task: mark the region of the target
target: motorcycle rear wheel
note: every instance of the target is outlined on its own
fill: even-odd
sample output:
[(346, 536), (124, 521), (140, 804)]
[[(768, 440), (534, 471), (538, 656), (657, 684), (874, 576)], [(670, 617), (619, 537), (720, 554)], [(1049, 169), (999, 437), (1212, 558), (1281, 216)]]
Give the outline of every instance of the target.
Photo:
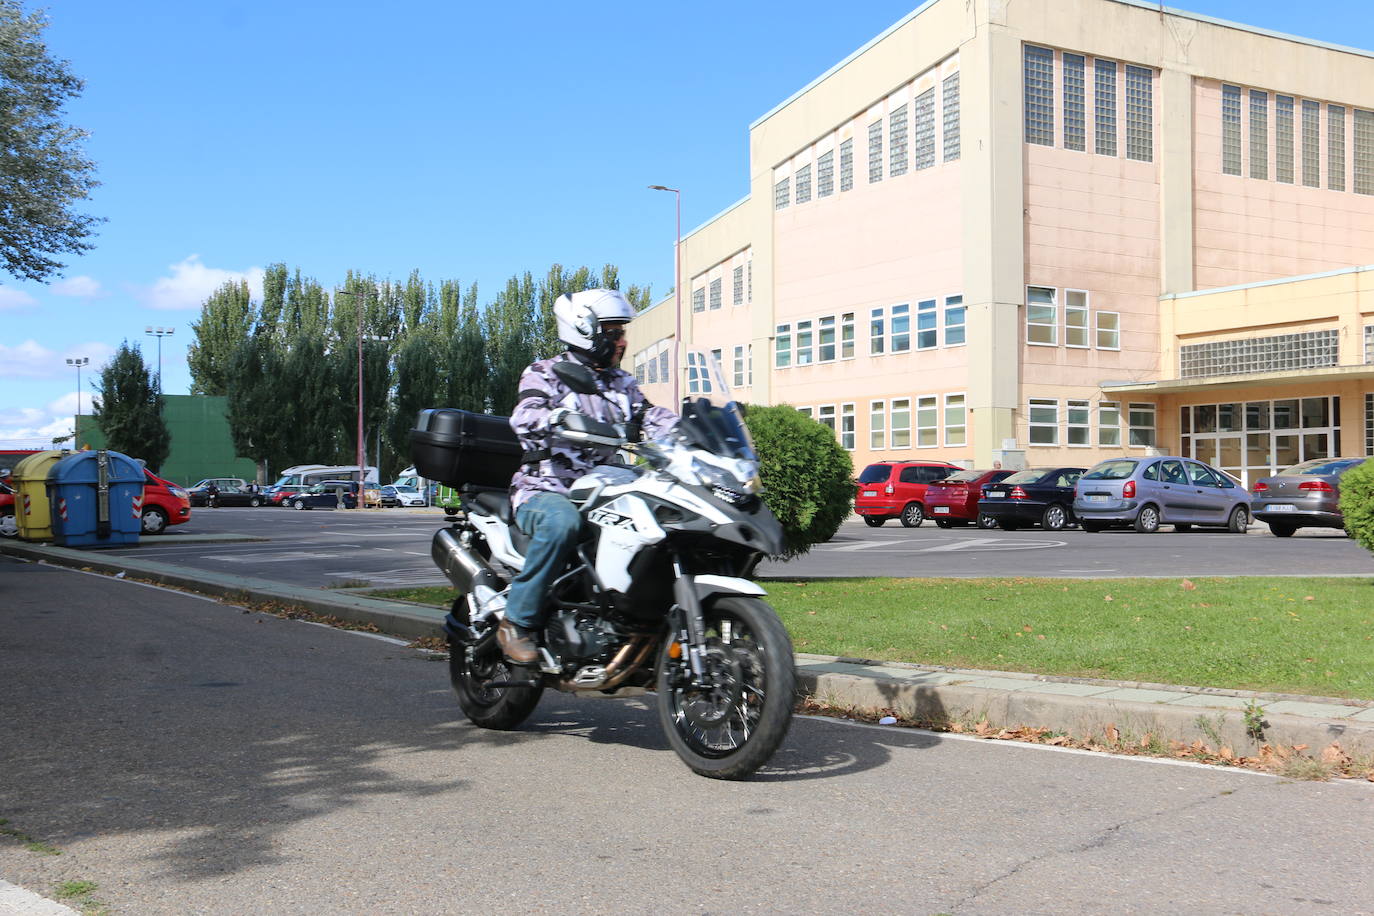
[[(484, 648), (478, 650), (469, 662), (467, 644), (449, 635), (449, 663), (450, 679), (460, 707), (471, 722), (481, 727), (499, 730), (515, 729), (533, 712), (543, 692), (543, 687), (493, 688), (487, 685), (493, 682), (523, 680), (532, 676), (523, 669), (507, 662), (495, 640), (488, 640)], [(455, 601), (452, 611), (453, 616), (464, 624), (468, 623), (467, 599), (460, 598)]]
[(692, 683), (692, 672), (685, 658), (670, 656), (674, 642), (667, 639), (659, 655), (657, 670), (658, 711), (660, 722), (674, 752), (697, 774), (711, 778), (737, 780), (747, 778), (771, 758), (784, 739), (790, 726), (797, 683), (791, 639), (772, 607), (757, 598), (724, 595), (711, 600), (703, 610), (708, 640), (707, 666), (716, 677), (716, 685), (706, 690)]

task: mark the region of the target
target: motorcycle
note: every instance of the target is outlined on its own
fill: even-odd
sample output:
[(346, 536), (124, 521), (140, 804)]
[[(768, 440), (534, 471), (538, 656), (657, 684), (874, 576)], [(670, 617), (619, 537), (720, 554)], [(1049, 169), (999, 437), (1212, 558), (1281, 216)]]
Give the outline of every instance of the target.
[[(505, 585), (522, 568), (527, 537), (516, 526), (506, 490), (495, 484), (519, 462), (512, 432), (504, 443), (494, 417), (425, 411), (411, 436), (417, 470), (459, 491), (462, 515), (433, 536), (432, 558), (459, 592), (445, 621), (450, 651), (450, 680), (467, 719), (487, 729), (514, 729), (532, 713), (546, 687), (579, 695), (636, 695), (651, 689), (657, 693), (658, 718), (674, 751), (696, 774), (721, 779), (745, 779), (765, 763), (782, 743), (790, 725), (797, 681), (790, 637), (760, 586), (748, 578), (761, 558), (782, 552), (782, 527), (760, 498), (757, 457), (739, 411), (715, 363), (701, 360), (698, 379), (705, 396), (685, 402), (680, 422), (670, 434), (652, 441), (634, 441), (632, 418), (617, 404), (625, 423), (607, 424), (577, 411), (578, 399), (603, 397), (590, 370), (575, 362), (558, 363), (554, 370), (573, 392), (550, 419), (569, 441), (616, 448), (638, 460), (633, 464), (603, 465), (575, 481), (568, 495), (585, 521), (575, 556), (546, 596), (547, 623), (538, 635), (538, 663), (519, 667), (505, 659), (494, 637), (503, 616)], [(435, 430), (457, 423), (468, 431), (447, 437)], [(469, 455), (455, 455), (465, 441)]]

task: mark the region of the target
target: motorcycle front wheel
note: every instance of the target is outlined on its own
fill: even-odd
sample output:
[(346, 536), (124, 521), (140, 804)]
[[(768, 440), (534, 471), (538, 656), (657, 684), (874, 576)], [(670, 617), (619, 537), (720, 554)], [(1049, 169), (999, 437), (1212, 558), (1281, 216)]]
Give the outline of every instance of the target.
[[(530, 676), (524, 669), (507, 663), (495, 639), (479, 640), (469, 658), (469, 644), (449, 635), (449, 661), (450, 679), (461, 709), (469, 720), (480, 727), (509, 731), (520, 725), (534, 710), (543, 692), (543, 687), (498, 687), (493, 685), (514, 680), (525, 680)], [(465, 625), (469, 622), (467, 600), (461, 597), (454, 602), (451, 615)]]
[(771, 758), (784, 739), (790, 726), (797, 685), (792, 645), (788, 633), (770, 605), (756, 598), (729, 596), (711, 599), (703, 610), (707, 639), (706, 669), (711, 682), (703, 684), (696, 680), (681, 644), (668, 639), (659, 653), (657, 683), (659, 719), (671, 746), (691, 770), (705, 777), (736, 780), (747, 778)]

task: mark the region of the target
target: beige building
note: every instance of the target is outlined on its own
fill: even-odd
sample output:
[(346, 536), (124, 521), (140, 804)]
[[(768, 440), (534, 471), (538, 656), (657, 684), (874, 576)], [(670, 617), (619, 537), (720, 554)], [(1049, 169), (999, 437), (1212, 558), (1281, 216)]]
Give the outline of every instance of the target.
[[(681, 320), (686, 347), (715, 351), (743, 401), (793, 405), (833, 428), (859, 469), (872, 460), (938, 458), (985, 468), (995, 460), (1087, 466), (1104, 457), (1153, 450), (1197, 456), (1248, 480), (1314, 456), (1374, 454), (1374, 266), (1374, 223), (1374, 54), (1282, 35), (1134, 0), (931, 0), (750, 126), (750, 194), (683, 238)], [(670, 296), (632, 324), (630, 352), (650, 398), (670, 404), (677, 301)]]

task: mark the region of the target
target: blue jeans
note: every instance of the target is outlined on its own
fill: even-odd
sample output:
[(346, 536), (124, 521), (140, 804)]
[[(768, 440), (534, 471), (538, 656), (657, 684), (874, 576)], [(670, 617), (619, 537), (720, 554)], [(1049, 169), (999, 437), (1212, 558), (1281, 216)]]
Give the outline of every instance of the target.
[(528, 629), (540, 628), (544, 621), (542, 602), (553, 581), (561, 574), (576, 545), (581, 526), (581, 517), (569, 499), (557, 493), (540, 493), (531, 497), (517, 510), (516, 521), (520, 530), (532, 538), (525, 552), (525, 564), (522, 570), (512, 581), (506, 607), (505, 618), (515, 624)]

